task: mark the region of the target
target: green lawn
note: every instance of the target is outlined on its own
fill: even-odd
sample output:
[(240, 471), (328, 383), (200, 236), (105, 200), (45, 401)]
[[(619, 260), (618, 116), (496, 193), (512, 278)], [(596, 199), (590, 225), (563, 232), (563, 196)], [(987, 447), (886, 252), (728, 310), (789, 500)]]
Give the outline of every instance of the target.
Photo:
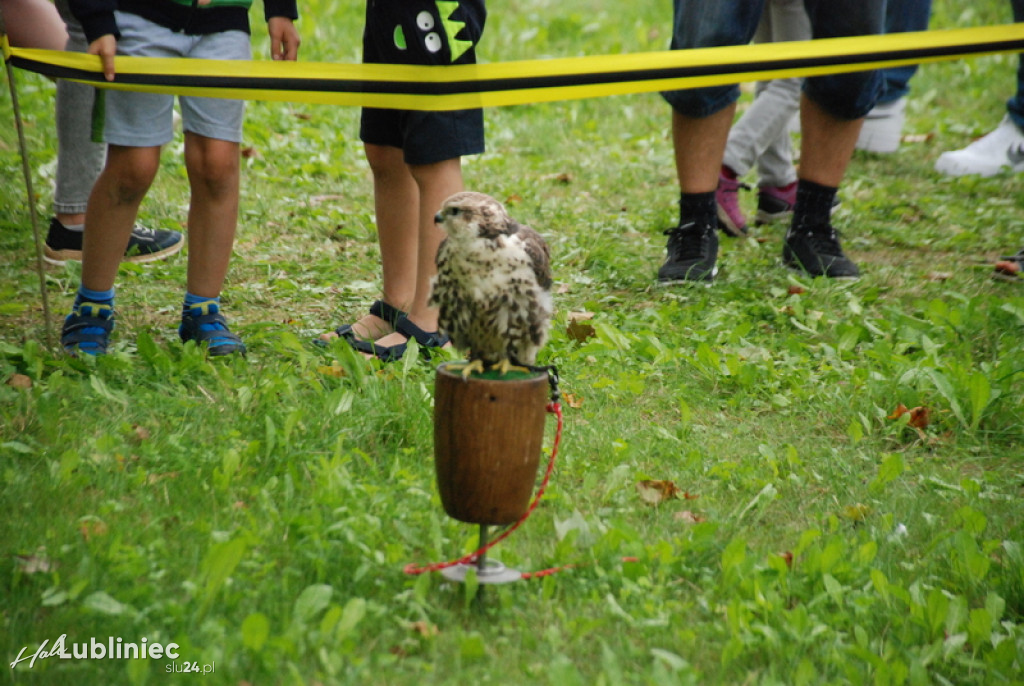
[[(524, 572), (574, 565), (554, 575), (476, 591), (433, 574), (407, 576), (404, 566), (452, 559), (474, 550), (477, 528), (446, 517), (435, 485), (432, 418), (433, 366), (414, 359), (387, 368), (357, 360), (341, 346), (319, 349), (309, 339), (359, 315), (377, 295), (379, 268), (370, 181), (353, 108), (254, 102), (247, 112), (240, 232), (223, 302), (251, 352), (246, 359), (209, 361), (175, 336), (186, 256), (120, 271), (114, 352), (99, 360), (74, 361), (48, 350), (20, 158), (6, 83), (0, 110), (0, 382), (0, 421), (0, 655), (7, 664), (46, 641), (177, 643), (179, 659), (43, 660), (0, 669), (0, 683), (29, 684), (847, 684), (1024, 684), (1024, 289), (991, 278), (993, 259), (1024, 246), (1023, 176), (950, 179), (932, 171), (935, 158), (995, 128), (1015, 84), (1016, 54), (924, 65), (913, 82), (906, 133), (914, 135), (895, 155), (855, 154), (834, 221), (864, 276), (854, 284), (805, 279), (780, 266), (782, 228), (763, 227), (752, 241), (722, 240), (720, 279), (710, 289), (654, 286), (677, 201), (667, 105), (654, 94), (488, 109), (488, 153), (465, 161), (466, 186), (505, 200), (513, 216), (543, 232), (552, 247), (557, 313), (551, 341), (540, 357), (561, 370), (566, 426), (554, 474), (539, 508), (492, 556)], [(490, 61), (661, 50), (669, 42), (669, 4), (523, 1), (492, 5), (480, 57)], [(303, 2), (302, 60), (358, 62), (363, 5), (353, 0)], [(52, 82), (17, 71), (39, 217), (49, 220), (55, 151)], [(179, 140), (168, 147), (141, 218), (148, 225), (183, 229), (188, 196)], [(934, 28), (1010, 22), (1008, 2), (936, 0)], [(44, 272), (56, 329), (77, 289), (79, 266)], [(680, 496), (653, 506), (639, 481), (673, 481)], [(566, 331), (569, 315), (590, 312), (595, 335), (580, 341)], [(926, 426), (895, 416), (900, 404), (929, 412)], [(170, 673), (187, 663), (215, 666), (213, 675)], [(545, 457), (555, 434), (549, 419)]]

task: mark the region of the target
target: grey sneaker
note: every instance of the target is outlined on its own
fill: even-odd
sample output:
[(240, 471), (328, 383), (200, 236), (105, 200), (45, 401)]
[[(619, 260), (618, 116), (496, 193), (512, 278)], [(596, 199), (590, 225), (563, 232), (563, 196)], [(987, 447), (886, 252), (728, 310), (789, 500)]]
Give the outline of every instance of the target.
[(859, 277), (859, 268), (845, 256), (840, 245), (838, 234), (830, 224), (810, 227), (790, 228), (784, 240), (783, 251), (783, 262), (789, 268), (802, 271), (811, 276), (824, 276), (832, 278), (855, 279)]
[(658, 279), (661, 283), (684, 282), (711, 282), (717, 273), (718, 236), (715, 224), (699, 225), (693, 221), (664, 231), (668, 236), (666, 260), (659, 270)]

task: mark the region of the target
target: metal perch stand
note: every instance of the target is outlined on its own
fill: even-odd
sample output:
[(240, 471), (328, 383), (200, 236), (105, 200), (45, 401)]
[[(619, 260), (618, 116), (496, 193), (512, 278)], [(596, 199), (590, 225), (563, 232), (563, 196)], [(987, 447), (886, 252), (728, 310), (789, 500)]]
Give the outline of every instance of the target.
[[(444, 510), (454, 519), (479, 525), (479, 548), (484, 549), (488, 542), (489, 526), (513, 524), (526, 512), (535, 483), (544, 434), (548, 384), (546, 372), (524, 377), (478, 378), (465, 379), (459, 374), (448, 371), (443, 363), (437, 370), (435, 386), (434, 440), (437, 481)], [(450, 580), (463, 582), (469, 570), (474, 568), (479, 584), (502, 584), (522, 579), (521, 573), (487, 557), (484, 551), (473, 562), (444, 568), (440, 572)]]

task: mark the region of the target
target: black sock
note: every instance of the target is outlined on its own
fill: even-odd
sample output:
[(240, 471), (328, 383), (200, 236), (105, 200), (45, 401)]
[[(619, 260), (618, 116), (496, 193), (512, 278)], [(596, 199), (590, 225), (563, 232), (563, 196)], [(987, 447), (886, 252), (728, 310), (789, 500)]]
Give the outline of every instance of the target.
[(703, 193), (681, 193), (679, 202), (680, 212), (680, 226), (693, 222), (699, 225), (706, 225), (717, 226), (717, 206), (714, 191)]
[(838, 188), (825, 186), (801, 178), (798, 183), (792, 226), (797, 227), (825, 225), (829, 224), (833, 205)]

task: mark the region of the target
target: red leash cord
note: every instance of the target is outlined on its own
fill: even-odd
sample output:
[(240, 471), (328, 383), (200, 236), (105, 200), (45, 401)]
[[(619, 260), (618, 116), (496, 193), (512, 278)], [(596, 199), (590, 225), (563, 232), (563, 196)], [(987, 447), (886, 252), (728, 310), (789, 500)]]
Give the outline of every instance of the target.
[[(406, 574), (414, 575), (436, 571), (462, 564), (475, 564), (477, 559), (507, 537), (523, 523), (536, 508), (548, 485), (555, 463), (561, 439), (563, 427), (563, 416), (560, 403), (556, 398), (546, 405), (547, 412), (555, 414), (557, 421), (556, 433), (547, 467), (534, 499), (528, 508), (518, 520), (497, 537), (476, 551), (456, 560), (419, 566), (414, 563), (407, 564), (404, 570)], [(562, 568), (557, 568), (538, 572), (521, 574), (524, 579), (552, 574)]]

